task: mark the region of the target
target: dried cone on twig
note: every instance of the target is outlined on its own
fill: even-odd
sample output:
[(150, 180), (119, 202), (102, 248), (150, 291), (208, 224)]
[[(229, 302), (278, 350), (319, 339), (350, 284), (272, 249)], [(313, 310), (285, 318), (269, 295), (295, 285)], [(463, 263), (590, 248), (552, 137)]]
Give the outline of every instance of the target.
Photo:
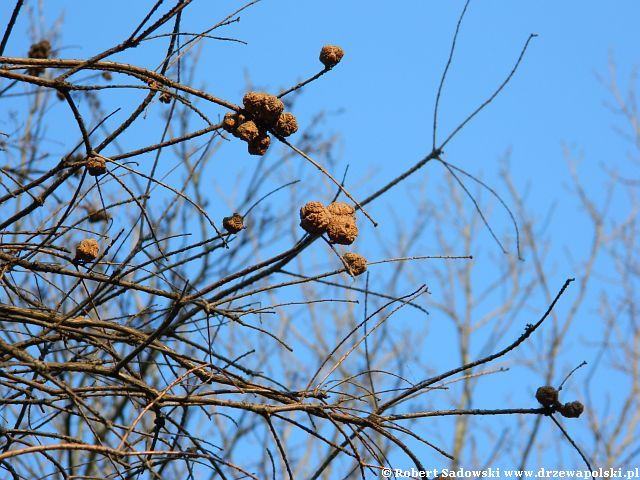
[(327, 207), (330, 217), (329, 223), (327, 229), (327, 233), (331, 242), (338, 244), (348, 245), (354, 242), (358, 234), (358, 230), (356, 225), (355, 210), (351, 205), (339, 202), (334, 202)]
[(300, 211), (301, 227), (311, 234), (318, 235), (326, 232), (331, 242), (338, 244), (348, 245), (354, 242), (358, 234), (358, 230), (356, 225), (355, 210), (351, 205), (339, 202), (335, 202), (326, 207), (319, 202), (308, 202)]
[(237, 113), (228, 112), (225, 116), (222, 123), (222, 127), (228, 132), (248, 143), (248, 152), (253, 155), (264, 155), (270, 146), (270, 138), (262, 128), (253, 121), (247, 119), (245, 115)]
[(244, 228), (243, 216), (238, 213), (234, 213), (232, 216), (223, 218), (223, 226), (228, 232), (236, 234)]
[(270, 137), (263, 132), (259, 132), (261, 133), (254, 139), (248, 143), (248, 150), (249, 154), (254, 155), (264, 155), (267, 151), (269, 147), (270, 143)]
[(237, 129), (240, 125), (246, 121), (246, 119), (243, 115), (233, 112), (229, 112), (225, 114), (222, 124), (222, 126), (226, 131), (235, 135)]
[(301, 220), (300, 225), (304, 230), (313, 235), (319, 235), (325, 232), (328, 226), (330, 215), (327, 209), (323, 206), (321, 202), (312, 201), (305, 204), (300, 210), (300, 218)]
[(268, 127), (272, 127), (277, 121), (284, 109), (284, 103), (275, 96), (262, 92), (249, 92), (244, 95), (243, 100), (244, 109), (254, 118)]
[[(32, 44), (29, 50), (28, 55), (29, 58), (38, 59), (48, 59), (51, 51), (51, 43), (47, 40), (42, 40), (42, 41)], [(39, 76), (45, 69), (41, 67), (32, 67), (28, 69), (28, 73), (32, 75)]]
[(279, 135), (287, 137), (295, 133), (298, 129), (297, 119), (292, 113), (288, 112), (283, 112), (279, 117), (276, 123), (273, 127), (273, 131)]
[(561, 415), (567, 418), (577, 418), (584, 412), (584, 407), (582, 403), (578, 401), (572, 401), (574, 402), (569, 402), (565, 404), (558, 407), (558, 411), (559, 411)]
[(255, 140), (259, 136), (260, 132), (255, 122), (251, 121), (247, 121), (237, 126), (235, 130), (235, 135), (242, 140), (247, 142), (251, 142)]
[(103, 174), (107, 171), (105, 159), (101, 157), (96, 155), (92, 155), (87, 158), (87, 169), (89, 174), (93, 176), (98, 176)]
[(89, 262), (95, 260), (98, 256), (99, 250), (99, 246), (98, 241), (92, 238), (88, 238), (90, 239), (85, 239), (79, 242), (76, 247), (76, 252), (74, 260), (77, 262)]
[(356, 276), (360, 275), (367, 270), (367, 263), (366, 259), (362, 256), (356, 253), (348, 252), (343, 255), (342, 258), (348, 268), (351, 275)]
[(539, 403), (548, 408), (552, 407), (557, 406), (558, 402), (558, 390), (551, 386), (542, 386), (537, 389), (535, 396)]
[[(289, 112), (284, 112), (284, 103), (275, 96), (262, 92), (252, 92), (245, 93), (243, 99), (244, 113), (226, 113), (222, 125), (225, 130), (248, 143), (248, 152), (252, 155), (265, 155), (270, 145), (270, 138), (266, 130), (270, 130), (284, 137), (288, 136), (296, 132), (298, 128), (297, 121), (294, 115)], [(253, 119), (249, 120), (247, 116)]]
[(342, 48), (338, 46), (332, 45), (326, 45), (322, 47), (319, 58), (322, 64), (328, 69), (333, 67), (339, 63), (344, 56), (344, 52)]

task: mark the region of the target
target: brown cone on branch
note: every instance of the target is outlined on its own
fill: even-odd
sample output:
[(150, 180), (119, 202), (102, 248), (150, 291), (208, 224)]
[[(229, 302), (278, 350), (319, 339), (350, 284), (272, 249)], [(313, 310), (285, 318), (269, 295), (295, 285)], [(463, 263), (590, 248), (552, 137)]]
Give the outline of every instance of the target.
[(327, 68), (332, 68), (340, 62), (344, 55), (344, 51), (341, 47), (333, 45), (326, 45), (322, 47), (319, 58), (322, 64)]
[(350, 274), (353, 276), (357, 276), (363, 274), (367, 269), (367, 262), (365, 257), (353, 252), (347, 252), (341, 257), (347, 266)]
[(331, 242), (337, 244), (348, 245), (354, 242), (358, 234), (358, 230), (356, 225), (355, 210), (351, 205), (339, 202), (335, 202), (326, 207), (319, 202), (308, 202), (300, 211), (301, 227), (309, 233), (316, 235), (322, 234), (326, 232)]
[(321, 202), (312, 201), (306, 203), (300, 210), (300, 225), (304, 230), (313, 235), (319, 235), (325, 232), (329, 223), (330, 215), (328, 211)]
[(249, 154), (259, 156), (264, 155), (267, 151), (270, 145), (270, 137), (266, 134), (264, 132), (260, 132), (258, 136), (248, 143), (248, 150)]
[[(39, 42), (32, 44), (30, 48), (28, 53), (28, 57), (34, 59), (48, 59), (51, 52), (51, 45), (49, 41), (45, 39)], [(26, 71), (31, 75), (40, 76), (45, 69), (42, 67), (31, 67)]]
[(344, 245), (349, 245), (354, 242), (358, 234), (358, 229), (356, 225), (355, 210), (351, 205), (339, 202), (335, 202), (326, 207), (330, 214), (329, 224), (327, 228), (327, 233), (331, 242)]
[(222, 124), (222, 127), (228, 132), (236, 136), (236, 131), (238, 127), (242, 124), (247, 121), (244, 115), (233, 112), (229, 112), (225, 114)]
[(243, 216), (238, 213), (234, 213), (232, 216), (223, 218), (223, 227), (229, 232), (234, 234), (240, 232), (244, 227)]
[(81, 241), (77, 244), (76, 249), (74, 261), (77, 262), (90, 262), (94, 260), (98, 257), (99, 251), (99, 246), (98, 241), (92, 238), (88, 238)]
[(264, 155), (267, 151), (270, 145), (270, 136), (254, 121), (248, 119), (244, 114), (228, 112), (225, 116), (222, 123), (222, 128), (236, 137), (248, 143), (248, 152), (252, 155)]
[(260, 135), (260, 131), (255, 122), (251, 121), (246, 121), (238, 126), (235, 131), (236, 136), (244, 141), (249, 143), (253, 141)]
[(558, 397), (559, 395), (558, 390), (551, 386), (542, 386), (537, 389), (535, 396), (539, 403), (548, 408), (553, 407), (558, 405)]
[(298, 129), (298, 125), (296, 117), (290, 112), (283, 112), (279, 117), (276, 123), (273, 127), (273, 131), (279, 135), (287, 137), (295, 133)]
[(273, 95), (262, 92), (256, 92), (252, 91), (245, 94), (243, 100), (244, 109), (254, 118), (259, 122), (270, 128), (276, 123), (284, 108), (283, 102)]
[(106, 173), (107, 169), (105, 159), (97, 155), (90, 155), (87, 159), (86, 167), (89, 175), (94, 176), (98, 176)]
[(584, 410), (584, 406), (581, 402), (577, 401), (573, 401), (559, 406), (558, 409), (561, 415), (567, 418), (578, 418), (582, 414)]

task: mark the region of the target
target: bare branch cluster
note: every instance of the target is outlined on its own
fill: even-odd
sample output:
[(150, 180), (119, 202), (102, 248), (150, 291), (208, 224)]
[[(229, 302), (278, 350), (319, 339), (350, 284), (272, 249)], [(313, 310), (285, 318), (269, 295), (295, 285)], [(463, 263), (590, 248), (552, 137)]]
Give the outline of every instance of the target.
[[(426, 258), (471, 263), (470, 244), (461, 252), (449, 251), (442, 240), (442, 255), (412, 256), (399, 241), (387, 258), (377, 262), (342, 247), (361, 239), (356, 222), (379, 223), (364, 209), (429, 163), (441, 165), (457, 180), (466, 173), (443, 160), (443, 150), (476, 114), (492, 102), (514, 75), (533, 36), (528, 37), (517, 62), (493, 94), (438, 143), (436, 104), (431, 152), (359, 201), (330, 171), (331, 141), (318, 132), (320, 117), (306, 126), (295, 117), (295, 94), (327, 74), (336, 74), (349, 53), (332, 44), (320, 49), (321, 70), (277, 95), (247, 89), (241, 106), (194, 84), (195, 46), (207, 40), (237, 41), (215, 33), (234, 24), (251, 2), (198, 34), (187, 33), (182, 19), (192, 0), (179, 0), (169, 7), (158, 1), (126, 39), (86, 59), (63, 58), (55, 35), (35, 40), (25, 57), (0, 56), (1, 99), (21, 105), (13, 130), (4, 132), (0, 185), (0, 381), (3, 426), (0, 432), (0, 467), (13, 478), (165, 478), (331, 478), (333, 465), (341, 464), (342, 476), (376, 474), (400, 451), (420, 470), (427, 470), (418, 450), (425, 447), (456, 464), (465, 435), (462, 427), (451, 451), (414, 432), (412, 423), (423, 418), (497, 415), (578, 416), (578, 405), (547, 403), (519, 408), (472, 409), (467, 397), (450, 409), (415, 407), (414, 400), (455, 381), (471, 389), (476, 375), (527, 341), (541, 327), (573, 278), (556, 291), (548, 286), (548, 309), (516, 338), (475, 359), (464, 346), (458, 367), (425, 373), (415, 382), (403, 377), (401, 364), (408, 358), (402, 339), (384, 340), (396, 313), (409, 309), (424, 318), (427, 287), (420, 281), (397, 282), (403, 266)], [(209, 168), (222, 148), (244, 141), (253, 162), (242, 177), (243, 193), (228, 178), (220, 182), (232, 198), (224, 215), (212, 215)], [(168, 42), (156, 69), (118, 61), (149, 40), (166, 37)], [(389, 285), (369, 285), (368, 269), (394, 264)], [(46, 126), (64, 122), (63, 154), (49, 146)], [(0, 45), (0, 55), (10, 47), (15, 23), (25, 6), (18, 0)], [(161, 110), (162, 123), (155, 140), (144, 134), (147, 113)], [(107, 95), (121, 95), (116, 111), (107, 110)], [(63, 106), (66, 113), (52, 119), (50, 111)], [(513, 302), (494, 316), (508, 315)], [(303, 174), (291, 162), (303, 160)], [(445, 303), (432, 306), (449, 314)], [(267, 179), (280, 185), (269, 190)], [(268, 168), (266, 158), (278, 157)], [(471, 333), (461, 328), (461, 339)]]

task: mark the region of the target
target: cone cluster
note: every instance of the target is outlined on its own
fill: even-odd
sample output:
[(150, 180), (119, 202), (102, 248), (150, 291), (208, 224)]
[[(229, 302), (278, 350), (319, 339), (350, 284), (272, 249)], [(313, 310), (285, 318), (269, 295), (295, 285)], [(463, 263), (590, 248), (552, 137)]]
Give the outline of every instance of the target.
[(300, 210), (301, 227), (313, 235), (320, 235), (326, 232), (332, 242), (338, 244), (348, 245), (354, 242), (358, 234), (358, 229), (356, 224), (355, 209), (350, 205), (339, 202), (332, 203), (325, 208), (322, 203), (313, 201), (306, 204)]
[(582, 403), (578, 401), (573, 401), (560, 406), (558, 409), (561, 415), (567, 418), (577, 418), (584, 412), (584, 407)]
[(567, 418), (577, 418), (584, 412), (584, 407), (582, 403), (578, 401), (570, 402), (563, 404), (559, 401), (559, 394), (558, 390), (551, 386), (543, 386), (538, 388), (535, 395), (538, 402), (548, 409), (559, 412), (563, 416)]
[(248, 143), (248, 152), (253, 155), (264, 155), (270, 145), (270, 137), (266, 131), (271, 130), (278, 135), (286, 137), (296, 132), (298, 128), (297, 120), (291, 112), (284, 112), (284, 103), (275, 96), (262, 92), (248, 92), (243, 98), (244, 109), (240, 112), (230, 112), (225, 115), (223, 122), (223, 128), (230, 133)]

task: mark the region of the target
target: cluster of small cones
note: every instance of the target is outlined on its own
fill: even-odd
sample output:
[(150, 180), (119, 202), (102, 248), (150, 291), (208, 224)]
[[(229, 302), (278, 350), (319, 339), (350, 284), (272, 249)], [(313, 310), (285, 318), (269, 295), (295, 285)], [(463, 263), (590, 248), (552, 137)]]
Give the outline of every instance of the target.
[[(320, 202), (312, 201), (306, 203), (300, 210), (300, 225), (304, 230), (313, 235), (321, 235), (326, 233), (332, 243), (346, 245), (352, 244), (358, 236), (354, 206), (339, 202), (333, 202), (326, 207)], [(367, 260), (357, 253), (349, 252), (342, 255), (342, 260), (347, 270), (353, 277), (365, 272), (367, 268)]]
[(248, 152), (253, 155), (264, 155), (270, 145), (270, 137), (266, 131), (270, 130), (283, 137), (291, 135), (298, 130), (297, 120), (293, 114), (285, 111), (283, 102), (275, 96), (262, 92), (249, 92), (243, 96), (243, 111), (236, 113), (226, 113), (223, 122), (223, 128), (230, 133), (248, 143)]
[(316, 235), (327, 234), (331, 242), (336, 244), (349, 245), (354, 242), (358, 234), (358, 229), (356, 225), (355, 210), (353, 206), (339, 202), (334, 202), (326, 207), (320, 202), (313, 201), (305, 204), (300, 211), (301, 227), (309, 233)]
[[(280, 137), (288, 137), (298, 130), (297, 120), (293, 113), (284, 111), (284, 104), (278, 97), (262, 92), (250, 91), (243, 96), (243, 108), (240, 112), (226, 113), (223, 122), (223, 128), (236, 137), (248, 143), (248, 152), (253, 155), (264, 155), (270, 145), (269, 130)], [(355, 209), (350, 205), (338, 202), (332, 203), (326, 207), (319, 202), (309, 202), (300, 210), (301, 226), (308, 232), (317, 236), (326, 232), (331, 242), (338, 244), (349, 245), (354, 242), (358, 234), (355, 216)], [(91, 262), (97, 259), (100, 248), (96, 239), (88, 238), (79, 242), (76, 246), (74, 262), (79, 263)], [(344, 51), (340, 47), (326, 44), (321, 50), (319, 58), (326, 69), (331, 69), (340, 62), (344, 55)], [(351, 275), (359, 275), (366, 271), (367, 263), (365, 257), (349, 251), (342, 256), (342, 261)], [(106, 173), (107, 169), (105, 158), (93, 152), (85, 160), (85, 165), (89, 175), (98, 176)], [(32, 45), (28, 53), (29, 58), (45, 59), (49, 57), (51, 50), (50, 41), (44, 40)], [(223, 227), (230, 233), (239, 233), (244, 227), (244, 218), (235, 212), (232, 216), (223, 218)], [(89, 211), (89, 219), (92, 223), (110, 219), (108, 215), (102, 208)], [(153, 80), (150, 84), (151, 89), (161, 91), (160, 102), (169, 103), (172, 96), (163, 89)], [(38, 76), (44, 69), (35, 67), (29, 71)], [(107, 80), (111, 80), (111, 74), (105, 71), (102, 76)]]
[(535, 395), (538, 402), (551, 411), (556, 411), (566, 418), (577, 418), (584, 412), (584, 405), (578, 401), (569, 402), (562, 404), (559, 400), (559, 394), (558, 390), (551, 386), (543, 386), (538, 388)]
[[(277, 97), (264, 92), (250, 91), (243, 96), (243, 109), (238, 112), (230, 112), (225, 115), (223, 122), (223, 128), (228, 132), (248, 143), (248, 152), (253, 155), (264, 155), (270, 146), (271, 139), (267, 132), (272, 132), (278, 136), (285, 137), (290, 136), (298, 130), (297, 118), (290, 112), (284, 112), (284, 103)], [(325, 45), (321, 50), (319, 58), (326, 70), (331, 69), (340, 62), (344, 55), (344, 51), (340, 47), (333, 45)]]

